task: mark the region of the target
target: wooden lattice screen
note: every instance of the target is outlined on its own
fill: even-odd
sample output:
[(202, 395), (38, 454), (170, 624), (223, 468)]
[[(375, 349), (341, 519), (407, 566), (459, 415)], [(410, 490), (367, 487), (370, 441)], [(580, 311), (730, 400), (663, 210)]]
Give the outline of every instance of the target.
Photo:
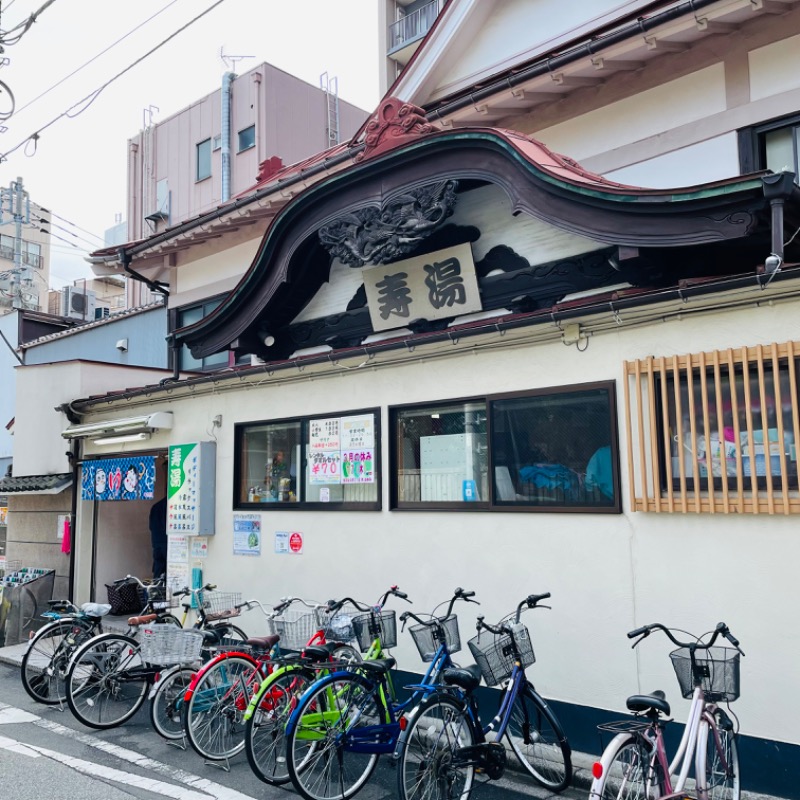
[(637, 511), (788, 514), (800, 512), (796, 443), (800, 446), (800, 416), (798, 412), (797, 360), (800, 350), (798, 341), (679, 356), (649, 358), (625, 363), (624, 395), (627, 424), (627, 454), (631, 508)]

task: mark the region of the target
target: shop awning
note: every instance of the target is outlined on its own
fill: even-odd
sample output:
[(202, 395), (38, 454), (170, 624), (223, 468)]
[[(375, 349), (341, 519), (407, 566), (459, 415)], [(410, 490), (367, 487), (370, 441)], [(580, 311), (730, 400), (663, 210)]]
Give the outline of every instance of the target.
[(149, 433), (162, 429), (171, 429), (173, 425), (173, 414), (169, 412), (155, 412), (141, 416), (107, 420), (77, 425), (72, 425), (62, 432), (62, 436), (67, 439), (75, 439), (82, 438), (97, 439), (101, 437)]
[(0, 494), (11, 495), (24, 494), (39, 495), (60, 493), (72, 484), (72, 473), (63, 473), (61, 474), (12, 477), (6, 477), (0, 480)]

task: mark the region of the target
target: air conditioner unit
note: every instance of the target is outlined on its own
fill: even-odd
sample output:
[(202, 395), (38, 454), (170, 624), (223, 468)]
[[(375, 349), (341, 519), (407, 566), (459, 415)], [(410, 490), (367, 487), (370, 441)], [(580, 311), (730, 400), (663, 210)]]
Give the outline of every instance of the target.
[(103, 319), (110, 316), (110, 308), (96, 307), (94, 313), (94, 319), (97, 320)]
[(94, 321), (95, 317), (96, 296), (95, 292), (78, 287), (73, 287), (67, 286), (62, 290), (61, 301), (61, 316), (87, 321)]

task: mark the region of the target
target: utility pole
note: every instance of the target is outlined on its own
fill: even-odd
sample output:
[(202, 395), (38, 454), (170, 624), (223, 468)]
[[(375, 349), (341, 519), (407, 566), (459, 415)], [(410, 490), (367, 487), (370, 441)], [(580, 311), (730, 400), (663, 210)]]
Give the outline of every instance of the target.
[(28, 267), (22, 262), (22, 224), (30, 224), (30, 201), (28, 193), (23, 187), (23, 179), (19, 176), (16, 181), (11, 183), (8, 189), (0, 188), (0, 224), (3, 224), (2, 211), (6, 207), (15, 225), (12, 279), (12, 307), (17, 308), (25, 308), (23, 297), (23, 286), (30, 284), (32, 280), (28, 272)]

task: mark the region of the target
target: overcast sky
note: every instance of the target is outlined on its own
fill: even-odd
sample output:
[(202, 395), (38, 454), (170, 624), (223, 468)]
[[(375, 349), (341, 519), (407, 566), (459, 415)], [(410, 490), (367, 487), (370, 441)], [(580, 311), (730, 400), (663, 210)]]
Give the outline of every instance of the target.
[[(0, 67), (0, 79), (13, 91), (17, 109), (0, 134), (0, 152), (8, 157), (0, 165), (0, 187), (21, 176), (32, 200), (84, 230), (57, 219), (52, 232), (87, 250), (102, 247), (102, 234), (125, 210), (126, 140), (142, 128), (146, 108), (153, 106), (154, 121), (163, 119), (217, 88), (226, 67), (219, 55), (253, 57), (236, 62), (236, 72), (243, 73), (264, 60), (317, 86), (322, 72), (338, 78), (339, 97), (372, 112), (378, 101), (377, 0), (349, 0), (336, 4), (320, 0), (226, 0), (107, 87), (92, 102), (75, 105), (217, 1), (204, 0), (55, 0), (18, 43), (4, 49), (10, 63)], [(91, 273), (80, 251), (63, 241), (52, 238), (51, 284), (58, 287)], [(45, 4), (45, 0), (5, 0), (1, 5), (0, 30), (8, 31)], [(38, 130), (42, 131), (35, 145), (28, 138)], [(41, 129), (65, 111), (70, 114)], [(5, 234), (14, 229), (6, 224), (0, 228)], [(66, 76), (92, 60), (72, 77)]]

